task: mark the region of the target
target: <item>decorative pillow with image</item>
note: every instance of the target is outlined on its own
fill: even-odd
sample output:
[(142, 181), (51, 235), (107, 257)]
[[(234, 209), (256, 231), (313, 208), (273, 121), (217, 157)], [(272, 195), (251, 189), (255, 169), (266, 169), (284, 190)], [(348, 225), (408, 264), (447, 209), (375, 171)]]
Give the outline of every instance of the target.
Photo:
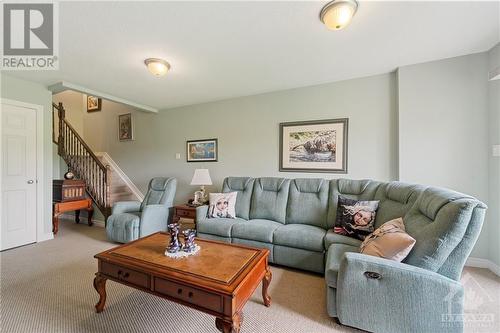
[(337, 215), (334, 230), (335, 233), (363, 240), (368, 235), (374, 231), (374, 227), (376, 212), (380, 201), (360, 201), (340, 196), (338, 198)]
[(235, 207), (236, 202), (237, 192), (230, 192), (226, 193), (209, 193), (209, 205), (207, 217), (210, 218), (236, 218)]
[(385, 223), (375, 230), (373, 233), (366, 237), (360, 247), (360, 253), (384, 258), (401, 262), (409, 253), (415, 244), (416, 240), (406, 233), (404, 224), (402, 218), (399, 218), (392, 220)]

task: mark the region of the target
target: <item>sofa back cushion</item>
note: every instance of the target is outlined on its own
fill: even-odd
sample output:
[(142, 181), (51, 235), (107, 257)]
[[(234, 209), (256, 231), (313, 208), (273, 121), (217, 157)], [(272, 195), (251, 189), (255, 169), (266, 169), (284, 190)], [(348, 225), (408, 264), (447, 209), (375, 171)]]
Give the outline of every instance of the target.
[(176, 192), (177, 180), (171, 177), (170, 178), (162, 177), (157, 177), (150, 180), (148, 187), (148, 191), (141, 204), (141, 212), (145, 206), (150, 205), (157, 204), (164, 205), (167, 207), (172, 207), (174, 198)]
[(323, 179), (295, 179), (290, 181), (290, 185), (286, 215), (286, 224), (305, 224), (317, 226), (326, 229), (327, 227), (328, 200), (329, 182)]
[(253, 188), (254, 183), (254, 179), (249, 177), (228, 177), (224, 179), (222, 192), (226, 193), (229, 192), (237, 192), (236, 201), (235, 212), (236, 210), (236, 216), (248, 220), (249, 218), (250, 206)]
[[(404, 262), (408, 264), (427, 269), (436, 272), (442, 267), (457, 246), (463, 240), (472, 218), (473, 212), (477, 206), (482, 204), (475, 199), (460, 193), (449, 190), (436, 188), (427, 188), (420, 195), (415, 203), (409, 211), (403, 218), (407, 233), (416, 239), (416, 244)], [(455, 278), (454, 270), (449, 269), (446, 273), (448, 277)], [(480, 228), (475, 229), (477, 234), (470, 238), (474, 239), (477, 238)], [(462, 267), (454, 267), (461, 271)]]
[(334, 227), (336, 219), (338, 202), (338, 196), (340, 195), (352, 199), (368, 201), (374, 200), (376, 191), (380, 183), (375, 181), (367, 180), (336, 179), (335, 179), (330, 181), (329, 189), (328, 208), (327, 227), (329, 228)]
[(424, 186), (414, 184), (410, 184), (394, 181), (393, 182), (381, 183), (376, 191), (374, 199), (379, 201), (379, 206), (376, 217), (375, 226), (377, 228), (383, 224), (394, 219), (402, 217), (409, 211), (421, 193), (425, 190)]
[(282, 223), (285, 224), (286, 211), (290, 181), (290, 179), (269, 177), (255, 179), (252, 197), (249, 217), (252, 219), (266, 219)]

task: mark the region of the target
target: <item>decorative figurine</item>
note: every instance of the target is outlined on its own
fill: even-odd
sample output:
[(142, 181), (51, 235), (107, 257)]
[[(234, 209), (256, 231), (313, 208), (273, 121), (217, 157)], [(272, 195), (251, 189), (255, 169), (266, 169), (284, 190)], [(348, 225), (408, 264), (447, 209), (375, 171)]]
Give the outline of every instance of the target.
[(168, 228), (171, 238), (170, 242), (167, 248), (167, 252), (171, 253), (175, 253), (179, 251), (181, 248), (181, 244), (180, 244), (178, 236), (179, 232), (179, 224), (177, 223), (173, 223), (168, 225)]
[(183, 231), (184, 239), (183, 251), (186, 252), (192, 252), (196, 250), (196, 243), (195, 245), (194, 240), (196, 233), (196, 231), (192, 229), (187, 229)]

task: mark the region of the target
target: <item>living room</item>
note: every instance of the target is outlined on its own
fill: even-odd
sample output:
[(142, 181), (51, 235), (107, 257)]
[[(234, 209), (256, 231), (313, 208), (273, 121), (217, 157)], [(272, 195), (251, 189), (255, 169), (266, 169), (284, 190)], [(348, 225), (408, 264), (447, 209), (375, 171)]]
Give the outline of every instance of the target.
[[(36, 13), (27, 32), (10, 25), (20, 12), (35, 11), (51, 24), (51, 53), (16, 53), (3, 44), (1, 79), (2, 206), (1, 241), (1, 332), (268, 332), (500, 332), (500, 6), (500, 2), (370, 1), (337, 0), (330, 2), (260, 1), (190, 2), (47, 2), (33, 8), (21, 3), (3, 3), (5, 42), (44, 40), (48, 35), (35, 27)], [(359, 207), (372, 208), (366, 225), (355, 225)], [(141, 252), (160, 238), (161, 253)], [(403, 247), (390, 255), (380, 253), (397, 243)], [(144, 265), (145, 258), (163, 267), (160, 271)], [(380, 237), (376, 254), (366, 248)]]

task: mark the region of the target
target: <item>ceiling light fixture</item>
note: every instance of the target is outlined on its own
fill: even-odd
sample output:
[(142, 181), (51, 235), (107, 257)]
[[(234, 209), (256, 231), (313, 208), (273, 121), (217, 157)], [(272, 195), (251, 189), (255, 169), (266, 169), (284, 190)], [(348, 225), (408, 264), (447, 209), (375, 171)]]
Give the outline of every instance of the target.
[(158, 77), (164, 76), (170, 69), (171, 68), (170, 64), (166, 61), (162, 59), (156, 58), (149, 58), (144, 60), (144, 62), (150, 72), (154, 75)]
[(333, 30), (338, 30), (342, 29), (350, 23), (352, 19), (358, 8), (358, 4), (356, 0), (335, 0), (330, 2), (323, 7), (320, 13), (320, 20), (325, 24), (328, 29)]

